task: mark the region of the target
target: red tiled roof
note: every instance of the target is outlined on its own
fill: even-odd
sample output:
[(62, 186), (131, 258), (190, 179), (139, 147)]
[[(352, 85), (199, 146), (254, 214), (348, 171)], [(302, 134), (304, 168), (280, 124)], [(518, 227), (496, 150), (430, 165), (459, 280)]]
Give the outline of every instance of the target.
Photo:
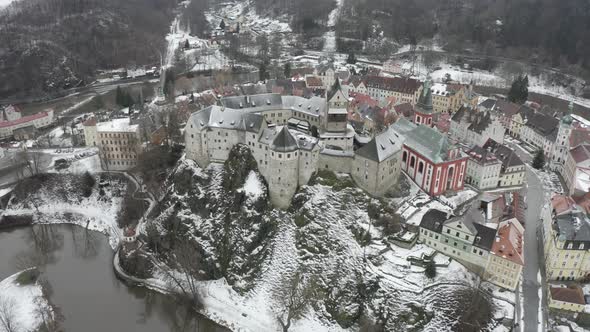
[(507, 101), (502, 100), (498, 100), (496, 103), (495, 108), (497, 110), (507, 117), (511, 117), (519, 112), (520, 108), (520, 105)]
[(590, 214), (590, 193), (585, 193), (585, 194), (581, 196), (573, 197), (573, 198), (577, 205), (581, 207), (585, 210), (587, 214)]
[(504, 225), (499, 228), (496, 238), (492, 246), (491, 251), (496, 255), (520, 265), (524, 265), (524, 259), (522, 254), (523, 246), (523, 237), (522, 230), (519, 229), (520, 223), (515, 219), (511, 219)]
[(394, 91), (407, 94), (413, 94), (419, 89), (421, 85), (420, 81), (411, 78), (391, 77), (371, 76), (367, 76), (365, 80), (367, 87), (376, 88), (384, 90)]
[(576, 163), (580, 163), (590, 159), (590, 145), (588, 145), (582, 144), (584, 145), (579, 145), (572, 149), (569, 152)]
[(307, 76), (306, 79), (306, 85), (309, 87), (319, 87), (323, 86), (321, 79), (315, 76)]
[(85, 126), (95, 126), (97, 122), (97, 121), (95, 117), (93, 117), (87, 120), (82, 124)]
[(396, 113), (402, 115), (407, 118), (408, 117), (412, 117), (414, 112), (414, 107), (409, 103), (403, 103), (394, 106), (394, 111), (395, 109)]
[(28, 116), (23, 117), (19, 119), (12, 121), (8, 121), (0, 122), (0, 128), (3, 128), (29, 122), (38, 119), (43, 118), (49, 115), (48, 112), (41, 112), (36, 114)]
[(577, 286), (563, 287), (558, 287), (550, 286), (550, 290), (551, 298), (558, 301), (577, 304), (586, 305), (583, 292), (581, 287)]
[(571, 197), (562, 195), (556, 195), (551, 198), (551, 202), (553, 210), (555, 210), (556, 214), (558, 215), (564, 212), (566, 212), (570, 210), (575, 204), (575, 202)]
[(572, 131), (569, 139), (571, 147), (575, 147), (581, 144), (588, 143), (590, 143), (590, 131), (586, 128), (574, 128)]

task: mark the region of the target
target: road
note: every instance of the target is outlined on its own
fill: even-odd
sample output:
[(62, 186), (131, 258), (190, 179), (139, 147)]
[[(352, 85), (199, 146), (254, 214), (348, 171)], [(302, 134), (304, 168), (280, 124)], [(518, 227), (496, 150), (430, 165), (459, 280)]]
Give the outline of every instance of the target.
[(159, 82), (159, 77), (152, 77), (144, 76), (146, 77), (128, 78), (107, 82), (96, 82), (88, 85), (69, 89), (56, 92), (53, 96), (44, 96), (46, 97), (35, 96), (19, 98), (19, 97), (8, 98), (0, 100), (0, 105), (19, 104), (24, 104), (48, 101), (56, 101), (78, 95), (87, 93), (98, 94), (104, 94), (117, 88), (117, 86), (128, 86), (137, 84), (141, 84), (147, 81), (154, 82)]
[[(526, 202), (527, 207), (525, 215), (524, 254), (525, 264), (523, 274), (523, 283), (522, 292), (524, 307), (524, 327), (523, 331), (527, 332), (538, 331), (544, 331), (542, 325), (539, 329), (539, 307), (542, 302), (539, 296), (539, 291), (544, 278), (541, 278), (541, 283), (539, 283), (540, 269), (543, 263), (541, 231), (540, 214), (546, 193), (539, 178), (527, 165), (527, 179)], [(514, 143), (507, 143), (525, 163), (530, 164), (532, 160), (532, 156), (524, 151)]]

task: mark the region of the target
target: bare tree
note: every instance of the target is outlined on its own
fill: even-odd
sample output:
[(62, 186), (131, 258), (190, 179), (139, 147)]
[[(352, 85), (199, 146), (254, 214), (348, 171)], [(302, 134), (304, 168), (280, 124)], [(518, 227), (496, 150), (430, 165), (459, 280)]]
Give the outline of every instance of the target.
[(282, 328), (283, 332), (287, 332), (291, 325), (292, 321), (301, 317), (305, 314), (314, 297), (314, 293), (317, 288), (315, 279), (307, 280), (302, 271), (298, 270), (291, 277), (285, 277), (285, 280), (281, 283), (283, 287), (276, 290), (273, 296), (279, 306), (276, 318)]
[(197, 282), (200, 275), (200, 270), (198, 267), (201, 256), (196, 246), (184, 237), (180, 237), (176, 242), (172, 251), (172, 257), (174, 257), (175, 269), (167, 268), (163, 269), (166, 275), (167, 282), (170, 286), (180, 290), (182, 296), (187, 302), (187, 304), (195, 309), (199, 309), (201, 305)]
[(2, 327), (5, 332), (17, 332), (21, 330), (18, 323), (18, 318), (14, 312), (15, 304), (14, 299), (0, 298), (0, 327)]

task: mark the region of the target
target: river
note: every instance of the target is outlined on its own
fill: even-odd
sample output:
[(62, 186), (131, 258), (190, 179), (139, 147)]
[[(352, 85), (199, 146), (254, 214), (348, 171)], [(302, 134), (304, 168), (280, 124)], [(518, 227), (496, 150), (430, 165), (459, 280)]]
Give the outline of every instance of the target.
[(0, 281), (34, 262), (42, 267), (42, 277), (46, 279), (51, 287), (51, 301), (59, 307), (64, 317), (63, 326), (66, 331), (102, 332), (107, 331), (129, 331), (154, 332), (173, 331), (224, 332), (228, 330), (195, 313), (186, 311), (183, 307), (176, 304), (173, 298), (140, 287), (128, 286), (115, 276), (112, 265), (114, 253), (103, 234), (86, 230), (82, 227), (69, 225), (38, 225), (0, 232)]

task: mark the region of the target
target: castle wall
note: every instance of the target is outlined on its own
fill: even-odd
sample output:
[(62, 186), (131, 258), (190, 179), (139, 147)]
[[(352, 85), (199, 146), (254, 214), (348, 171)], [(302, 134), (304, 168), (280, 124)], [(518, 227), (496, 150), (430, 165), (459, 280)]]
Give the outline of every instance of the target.
[(328, 170), (337, 173), (342, 173), (351, 174), (351, 167), (354, 156), (351, 154), (343, 154), (339, 155), (335, 154), (331, 154), (326, 152), (320, 152), (317, 165), (317, 170)]
[(210, 161), (219, 162), (223, 162), (228, 159), (231, 148), (235, 145), (241, 143), (239, 137), (239, 130), (218, 128), (212, 128), (208, 133), (207, 137), (209, 157)]
[(306, 185), (313, 174), (318, 168), (319, 152), (319, 147), (316, 145), (312, 151), (305, 150), (300, 152), (299, 161), (299, 171), (298, 182), (299, 186)]

